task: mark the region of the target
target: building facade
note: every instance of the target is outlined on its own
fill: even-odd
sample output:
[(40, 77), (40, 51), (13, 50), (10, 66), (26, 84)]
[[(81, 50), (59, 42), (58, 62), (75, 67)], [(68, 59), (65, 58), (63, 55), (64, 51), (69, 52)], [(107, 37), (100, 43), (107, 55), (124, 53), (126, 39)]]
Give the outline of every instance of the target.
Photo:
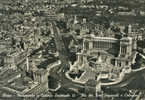
[(101, 66), (105, 68), (105, 66), (119, 67), (121, 68), (128, 67), (132, 67), (130, 66), (133, 60), (135, 55), (134, 56), (134, 51), (133, 47), (134, 45), (132, 41), (133, 41), (131, 37), (124, 37), (120, 39), (113, 38), (107, 37), (102, 37), (88, 36), (83, 39), (83, 47), (82, 51), (77, 54), (77, 57), (78, 67), (83, 68), (81, 67), (91, 66), (89, 65), (93, 64), (97, 70), (97, 67), (101, 67)]

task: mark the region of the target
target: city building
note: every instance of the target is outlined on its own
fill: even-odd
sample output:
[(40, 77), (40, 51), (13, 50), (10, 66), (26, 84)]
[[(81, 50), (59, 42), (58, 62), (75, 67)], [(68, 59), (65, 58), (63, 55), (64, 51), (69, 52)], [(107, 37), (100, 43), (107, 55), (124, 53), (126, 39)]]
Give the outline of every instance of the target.
[(131, 68), (131, 63), (132, 65), (134, 58), (135, 60), (135, 55), (134, 50), (135, 48), (133, 43), (134, 43), (131, 37), (124, 37), (120, 39), (113, 38), (107, 37), (96, 37), (92, 35), (89, 36), (83, 37), (83, 48), (80, 53), (79, 51), (77, 54), (77, 59), (78, 65), (77, 65), (79, 69), (83, 69), (83, 67), (91, 67), (95, 69), (97, 69), (97, 71), (105, 70), (105, 68), (107, 72), (107, 66), (114, 68), (120, 68), (118, 69), (129, 68), (127, 67)]

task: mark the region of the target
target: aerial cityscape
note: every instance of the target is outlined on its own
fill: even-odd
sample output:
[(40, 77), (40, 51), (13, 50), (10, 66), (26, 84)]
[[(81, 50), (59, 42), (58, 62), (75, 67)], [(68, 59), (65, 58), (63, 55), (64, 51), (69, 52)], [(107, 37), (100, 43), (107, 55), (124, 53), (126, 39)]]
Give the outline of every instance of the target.
[(0, 74), (0, 100), (145, 100), (145, 5), (145, 0), (0, 0)]

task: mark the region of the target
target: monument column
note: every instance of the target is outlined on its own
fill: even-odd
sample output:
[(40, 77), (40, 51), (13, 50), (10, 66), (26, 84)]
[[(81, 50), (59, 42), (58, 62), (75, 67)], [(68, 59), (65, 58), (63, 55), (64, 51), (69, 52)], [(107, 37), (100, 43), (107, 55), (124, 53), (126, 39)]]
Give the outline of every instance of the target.
[(93, 42), (91, 41), (89, 41), (89, 49), (93, 49)]
[(83, 67), (87, 67), (86, 66), (88, 63), (87, 59), (87, 55), (83, 55)]
[(82, 55), (83, 54), (79, 53), (77, 55), (77, 61), (79, 65), (80, 66), (81, 66), (83, 61), (82, 60)]
[(116, 58), (115, 62), (115, 66), (119, 66), (118, 65), (117, 63), (118, 63)]

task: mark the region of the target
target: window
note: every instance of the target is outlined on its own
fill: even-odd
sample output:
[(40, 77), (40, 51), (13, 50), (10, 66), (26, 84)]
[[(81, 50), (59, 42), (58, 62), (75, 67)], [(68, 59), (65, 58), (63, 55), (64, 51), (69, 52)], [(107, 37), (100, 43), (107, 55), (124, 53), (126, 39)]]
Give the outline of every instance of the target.
[(93, 41), (93, 48), (98, 48), (98, 41)]
[(89, 42), (84, 42), (84, 49), (89, 49)]
[(128, 65), (128, 61), (127, 60), (126, 65)]

